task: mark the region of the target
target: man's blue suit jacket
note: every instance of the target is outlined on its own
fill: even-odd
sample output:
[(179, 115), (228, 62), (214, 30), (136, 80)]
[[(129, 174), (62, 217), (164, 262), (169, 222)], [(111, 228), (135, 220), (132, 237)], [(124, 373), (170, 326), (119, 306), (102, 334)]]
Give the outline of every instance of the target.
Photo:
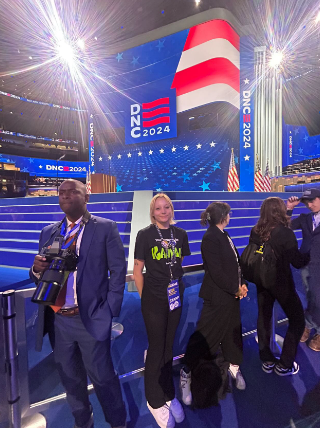
[[(126, 263), (123, 245), (115, 222), (92, 215), (85, 227), (80, 246), (76, 287), (80, 317), (87, 331), (98, 341), (106, 340), (110, 335), (112, 318), (119, 315), (122, 303), (126, 276)], [(55, 233), (60, 223), (60, 221), (43, 229), (40, 235), (39, 250), (45, 245), (50, 245), (54, 238)], [(39, 304), (38, 344), (37, 349), (42, 348), (39, 344), (40, 336), (43, 332), (45, 307)], [(36, 279), (30, 270), (30, 276), (37, 283)]]

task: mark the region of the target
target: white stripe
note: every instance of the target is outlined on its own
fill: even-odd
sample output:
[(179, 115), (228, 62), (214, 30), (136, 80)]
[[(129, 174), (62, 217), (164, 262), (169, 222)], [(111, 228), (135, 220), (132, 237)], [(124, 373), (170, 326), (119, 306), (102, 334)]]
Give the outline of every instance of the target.
[(190, 92), (179, 96), (177, 96), (177, 113), (184, 111), (203, 105), (218, 101), (223, 101), (228, 102), (234, 106), (239, 109), (240, 107), (240, 94), (234, 89), (230, 86), (226, 84), (213, 84)]
[(240, 53), (227, 39), (216, 39), (210, 40), (183, 52), (180, 59), (178, 66), (177, 71), (178, 72), (214, 58), (226, 58), (231, 62), (240, 70)]

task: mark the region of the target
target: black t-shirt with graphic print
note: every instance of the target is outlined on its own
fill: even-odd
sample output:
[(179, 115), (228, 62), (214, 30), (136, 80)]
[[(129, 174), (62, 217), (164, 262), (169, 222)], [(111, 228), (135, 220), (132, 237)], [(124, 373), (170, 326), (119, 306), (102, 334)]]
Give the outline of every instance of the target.
[[(159, 234), (154, 224), (151, 225), (139, 231), (137, 235), (135, 247), (134, 258), (145, 262), (146, 271), (144, 284), (151, 288), (159, 297), (166, 295), (168, 286), (170, 281), (170, 266), (172, 251), (170, 248), (167, 252), (162, 246)], [(172, 268), (172, 274), (174, 279), (180, 279), (183, 275), (183, 270), (181, 264), (181, 258), (191, 254), (189, 248), (188, 237), (186, 231), (176, 226), (170, 226), (169, 229), (160, 229), (163, 239), (167, 240), (171, 239), (170, 227), (172, 228), (173, 234), (176, 243), (175, 250), (176, 260)]]

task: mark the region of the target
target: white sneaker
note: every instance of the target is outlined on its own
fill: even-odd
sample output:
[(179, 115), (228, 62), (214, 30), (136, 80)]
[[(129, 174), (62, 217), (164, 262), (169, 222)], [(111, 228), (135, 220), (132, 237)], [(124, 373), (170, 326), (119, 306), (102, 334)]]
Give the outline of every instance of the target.
[(153, 409), (147, 401), (147, 406), (153, 416), (159, 427), (164, 428), (174, 428), (175, 426), (175, 420), (167, 404), (157, 409)]
[(174, 398), (173, 400), (166, 403), (170, 410), (174, 418), (177, 423), (181, 423), (184, 420), (185, 416), (184, 411), (181, 404), (177, 398)]
[(230, 364), (229, 368), (229, 372), (234, 380), (235, 380), (235, 385), (237, 389), (241, 390), (245, 390), (246, 388), (246, 383), (240, 370), (239, 366)]
[(182, 368), (180, 371), (180, 389), (182, 397), (182, 400), (185, 405), (191, 405), (192, 401), (191, 386), (191, 371), (187, 374)]

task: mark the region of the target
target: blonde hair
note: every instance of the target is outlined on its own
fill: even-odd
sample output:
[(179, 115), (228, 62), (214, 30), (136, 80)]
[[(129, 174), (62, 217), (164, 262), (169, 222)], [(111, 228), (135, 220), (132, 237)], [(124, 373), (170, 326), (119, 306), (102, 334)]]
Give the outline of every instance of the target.
[(157, 199), (162, 198), (164, 198), (169, 205), (170, 205), (172, 213), (172, 216), (170, 220), (170, 224), (175, 224), (174, 217), (174, 210), (173, 205), (171, 200), (166, 194), (162, 193), (157, 193), (152, 199), (150, 203), (150, 219), (152, 224), (155, 224), (156, 222), (156, 221), (153, 215), (154, 211), (155, 204)]

